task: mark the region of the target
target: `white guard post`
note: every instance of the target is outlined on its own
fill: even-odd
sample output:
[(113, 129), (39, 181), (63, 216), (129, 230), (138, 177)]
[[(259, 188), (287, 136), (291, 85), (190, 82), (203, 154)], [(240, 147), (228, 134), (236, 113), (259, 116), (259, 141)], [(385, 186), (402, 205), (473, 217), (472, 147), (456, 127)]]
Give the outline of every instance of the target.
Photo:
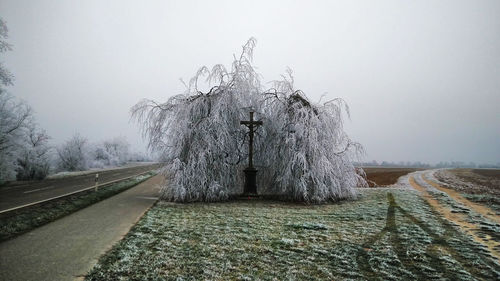
[(99, 175), (100, 174), (96, 173), (95, 178), (95, 191), (98, 191), (98, 181)]

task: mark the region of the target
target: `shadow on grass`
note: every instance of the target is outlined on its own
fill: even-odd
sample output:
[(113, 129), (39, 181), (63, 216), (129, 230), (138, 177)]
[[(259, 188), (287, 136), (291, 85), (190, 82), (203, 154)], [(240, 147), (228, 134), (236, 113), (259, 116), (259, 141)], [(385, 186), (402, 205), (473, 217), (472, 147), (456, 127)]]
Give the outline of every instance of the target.
[[(402, 208), (397, 204), (392, 193), (387, 194), (388, 205), (386, 221), (386, 226), (378, 233), (372, 236), (358, 249), (357, 260), (360, 272), (363, 276), (369, 280), (383, 278), (377, 274), (370, 265), (370, 257), (367, 250), (374, 244), (387, 234), (390, 235), (390, 240), (398, 259), (403, 267), (408, 270), (419, 280), (427, 280), (428, 277), (423, 269), (409, 256), (407, 247), (403, 244), (396, 220), (396, 213), (398, 212), (404, 217), (408, 219), (415, 225), (425, 232), (428, 236), (432, 238), (432, 242), (427, 247), (425, 255), (429, 258), (431, 267), (437, 272), (442, 274), (446, 279), (453, 280), (460, 280), (461, 278), (456, 269), (447, 266), (442, 258), (444, 251), (448, 254), (466, 270), (473, 275), (482, 279), (488, 279), (492, 277), (486, 274), (475, 264), (468, 259), (447, 241), (451, 238), (456, 237), (458, 233), (449, 222), (435, 214), (440, 222), (444, 225), (445, 231), (443, 235), (438, 235), (425, 224)], [(488, 258), (484, 258), (483, 262), (495, 269), (496, 264)]]

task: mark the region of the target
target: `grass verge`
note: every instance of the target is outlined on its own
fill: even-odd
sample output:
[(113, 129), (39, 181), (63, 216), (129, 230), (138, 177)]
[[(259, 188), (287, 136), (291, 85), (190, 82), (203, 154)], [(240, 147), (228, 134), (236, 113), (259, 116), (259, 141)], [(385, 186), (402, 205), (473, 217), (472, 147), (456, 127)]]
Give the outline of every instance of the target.
[(155, 174), (154, 171), (146, 174), (129, 179), (107, 186), (101, 187), (98, 191), (90, 190), (68, 196), (14, 211), (2, 214), (0, 214), (0, 242), (11, 238), (58, 219), (81, 209), (105, 199), (124, 191), (146, 180)]
[(500, 265), (482, 246), (437, 214), (417, 192), (396, 189), (366, 189), (359, 200), (314, 206), (259, 200), (253, 201), (204, 204), (200, 203), (187, 204), (159, 203), (149, 210), (133, 229), (100, 260), (87, 276), (87, 280), (347, 280), (498, 280), (500, 276)]

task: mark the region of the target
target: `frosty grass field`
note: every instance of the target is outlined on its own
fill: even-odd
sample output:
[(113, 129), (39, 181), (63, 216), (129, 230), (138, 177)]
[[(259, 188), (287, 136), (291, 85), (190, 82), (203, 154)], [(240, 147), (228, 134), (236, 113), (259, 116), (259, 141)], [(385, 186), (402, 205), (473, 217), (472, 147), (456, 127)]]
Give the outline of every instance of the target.
[[(90, 280), (233, 280), (365, 280), (498, 280), (500, 276), (500, 263), (488, 251), (486, 247), (439, 214), (428, 202), (422, 194), (406, 185), (394, 188), (360, 189), (359, 200), (323, 205), (308, 205), (258, 200), (206, 204), (202, 203), (182, 204), (160, 202), (147, 213), (124, 239), (103, 257), (86, 278)], [(488, 234), (478, 232), (483, 239), (499, 242), (499, 226), (481, 217), (478, 223), (490, 226)], [(478, 216), (463, 206), (452, 204), (457, 212), (467, 213), (470, 219)], [(446, 195), (439, 194), (439, 202), (447, 202)]]

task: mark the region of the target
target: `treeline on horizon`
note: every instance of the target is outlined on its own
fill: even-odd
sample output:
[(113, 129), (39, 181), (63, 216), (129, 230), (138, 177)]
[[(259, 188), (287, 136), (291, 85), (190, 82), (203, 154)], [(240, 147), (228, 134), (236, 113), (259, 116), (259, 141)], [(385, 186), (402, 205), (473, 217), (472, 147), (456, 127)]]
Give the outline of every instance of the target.
[(450, 161), (452, 162), (442, 161), (433, 165), (427, 163), (423, 163), (419, 161), (413, 161), (415, 162), (407, 161), (402, 161), (396, 162), (384, 161), (380, 162), (373, 160), (369, 162), (356, 162), (354, 166), (369, 167), (401, 167), (424, 168), (489, 168), (491, 169), (500, 168), (500, 163), (494, 164), (478, 164), (474, 162), (468, 162), (468, 163), (460, 161)]

